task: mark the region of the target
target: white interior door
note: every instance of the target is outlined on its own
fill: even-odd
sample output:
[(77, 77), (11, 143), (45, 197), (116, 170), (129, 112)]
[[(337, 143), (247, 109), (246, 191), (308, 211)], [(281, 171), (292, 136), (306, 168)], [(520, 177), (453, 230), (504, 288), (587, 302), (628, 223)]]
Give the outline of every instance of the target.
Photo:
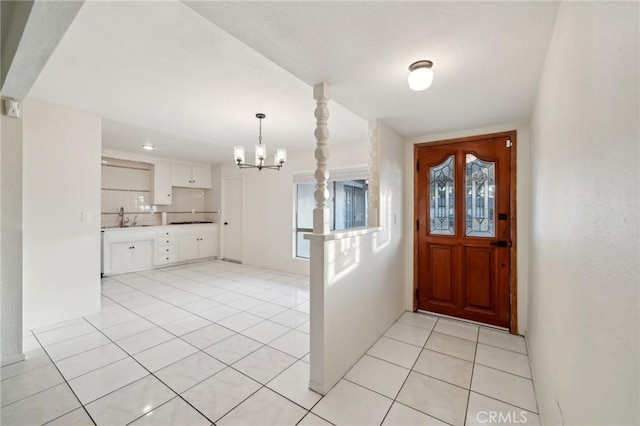
[(222, 194), (222, 248), (223, 246), (222, 255), (223, 259), (242, 262), (242, 231), (243, 227), (242, 220), (243, 213), (242, 198), (242, 178), (227, 178), (223, 179)]

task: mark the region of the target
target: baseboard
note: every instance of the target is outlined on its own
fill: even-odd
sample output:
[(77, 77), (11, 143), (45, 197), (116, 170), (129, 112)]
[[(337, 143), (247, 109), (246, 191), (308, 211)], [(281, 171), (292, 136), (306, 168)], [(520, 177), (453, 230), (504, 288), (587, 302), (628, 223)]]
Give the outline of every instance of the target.
[(3, 359), (0, 363), (2, 367), (19, 362), (24, 360), (25, 358), (24, 354), (19, 354)]

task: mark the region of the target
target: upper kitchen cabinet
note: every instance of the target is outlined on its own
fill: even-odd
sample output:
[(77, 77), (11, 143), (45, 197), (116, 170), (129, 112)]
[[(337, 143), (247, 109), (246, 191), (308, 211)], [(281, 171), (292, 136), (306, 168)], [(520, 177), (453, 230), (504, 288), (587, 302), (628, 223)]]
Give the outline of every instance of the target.
[(179, 187), (186, 187), (207, 189), (211, 189), (211, 166), (180, 163), (172, 163), (172, 186)]
[(172, 164), (167, 161), (156, 161), (154, 168), (153, 204), (158, 205), (168, 205), (172, 204)]

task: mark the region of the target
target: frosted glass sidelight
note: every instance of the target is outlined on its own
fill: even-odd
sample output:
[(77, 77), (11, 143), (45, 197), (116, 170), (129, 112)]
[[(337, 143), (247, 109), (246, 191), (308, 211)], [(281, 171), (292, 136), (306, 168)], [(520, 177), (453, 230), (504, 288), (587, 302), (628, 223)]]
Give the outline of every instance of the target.
[(466, 198), (466, 236), (495, 237), (495, 163), (482, 161), (472, 154), (466, 154), (466, 172), (465, 176)]
[(454, 156), (452, 155), (447, 158), (443, 163), (430, 168), (429, 176), (430, 188), (430, 233), (442, 235), (455, 235), (455, 207), (454, 202), (455, 198), (454, 185), (455, 181)]

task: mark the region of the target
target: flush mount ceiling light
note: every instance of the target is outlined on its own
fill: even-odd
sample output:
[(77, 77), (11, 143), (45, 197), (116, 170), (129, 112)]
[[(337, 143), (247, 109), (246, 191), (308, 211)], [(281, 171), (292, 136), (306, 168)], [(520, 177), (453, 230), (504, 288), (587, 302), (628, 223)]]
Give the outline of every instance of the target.
[(278, 148), (274, 157), (274, 165), (266, 165), (264, 162), (266, 158), (266, 145), (262, 145), (262, 120), (267, 116), (262, 113), (257, 113), (256, 117), (259, 121), (259, 132), (258, 143), (255, 147), (255, 164), (251, 164), (245, 163), (245, 150), (243, 146), (234, 146), (234, 158), (236, 163), (240, 169), (245, 168), (257, 168), (258, 170), (267, 169), (278, 170), (283, 166), (286, 161), (286, 149), (282, 148)]
[(149, 151), (155, 149), (154, 145), (148, 144), (143, 144), (142, 147), (144, 150), (148, 150)]
[(413, 63), (409, 66), (410, 73), (408, 77), (408, 83), (410, 88), (415, 91), (420, 91), (425, 90), (431, 86), (433, 79), (433, 72), (432, 70), (433, 62), (426, 60), (421, 60)]

